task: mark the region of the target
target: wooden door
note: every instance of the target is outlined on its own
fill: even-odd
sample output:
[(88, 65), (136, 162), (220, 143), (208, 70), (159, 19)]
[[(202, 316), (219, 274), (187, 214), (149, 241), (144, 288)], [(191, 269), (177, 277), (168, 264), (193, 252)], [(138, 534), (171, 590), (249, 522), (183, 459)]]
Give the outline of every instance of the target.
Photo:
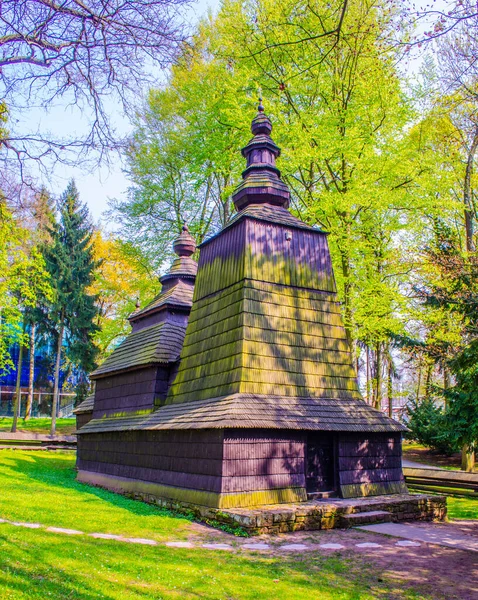
[(306, 488), (308, 493), (319, 492), (332, 491), (336, 489), (335, 482), (336, 477), (335, 462), (335, 442), (334, 435), (321, 432), (308, 433), (307, 442), (306, 481)]

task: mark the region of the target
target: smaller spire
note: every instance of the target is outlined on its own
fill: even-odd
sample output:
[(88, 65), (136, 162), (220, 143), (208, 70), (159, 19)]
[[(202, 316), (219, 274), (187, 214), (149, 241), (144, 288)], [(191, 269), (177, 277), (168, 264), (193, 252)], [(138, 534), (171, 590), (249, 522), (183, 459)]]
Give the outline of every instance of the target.
[(196, 243), (193, 237), (189, 232), (188, 226), (184, 223), (181, 233), (178, 237), (173, 243), (173, 249), (176, 254), (180, 257), (188, 257), (192, 255), (196, 250)]
[(262, 103), (262, 97), (259, 97), (258, 111), (259, 113), (263, 113), (264, 111), (264, 107)]
[(137, 296), (135, 306), (136, 310), (139, 310), (140, 306), (140, 300), (139, 296)]

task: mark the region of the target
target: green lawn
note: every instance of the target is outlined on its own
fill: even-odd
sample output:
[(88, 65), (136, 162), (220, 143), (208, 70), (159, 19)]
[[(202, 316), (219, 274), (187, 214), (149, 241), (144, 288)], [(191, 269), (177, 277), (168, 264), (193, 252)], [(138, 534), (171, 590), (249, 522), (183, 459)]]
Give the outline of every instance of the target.
[[(42, 433), (49, 434), (51, 425), (51, 419), (47, 418), (31, 418), (30, 420), (25, 422), (22, 418), (18, 420), (17, 431), (22, 432)], [(58, 418), (56, 424), (56, 433), (65, 435), (73, 433), (76, 429), (76, 419)], [(10, 417), (0, 417), (0, 432), (10, 432), (13, 419)]]
[(478, 519), (478, 499), (448, 497), (447, 502), (449, 518), (458, 519)]
[(107, 491), (76, 482), (75, 459), (75, 452), (48, 452), (42, 451), (2, 450), (0, 454), (0, 516), (6, 519), (41, 523), (46, 525), (77, 529), (86, 532), (97, 532), (129, 535), (135, 537), (148, 537), (159, 541), (170, 538), (173, 533), (178, 539), (184, 539), (189, 532), (190, 525), (187, 520), (172, 515), (168, 512), (121, 496)]
[[(231, 600), (365, 600), (391, 597), (387, 584), (363, 572), (363, 562), (360, 566), (339, 557), (319, 557), (304, 559), (289, 557), (274, 558), (257, 556), (253, 557), (203, 550), (170, 549), (166, 547), (133, 546), (102, 540), (54, 535), (2, 525), (0, 531), (0, 585), (2, 600), (18, 599), (41, 600), (45, 598), (95, 600), (99, 598), (134, 600), (186, 599)], [(403, 594), (392, 598), (426, 598), (413, 594)]]
[[(200, 549), (183, 549), (134, 545), (121, 542), (55, 534), (42, 530), (25, 529), (0, 523), (0, 597), (4, 600), (78, 599), (82, 600), (111, 599), (159, 600), (166, 599), (249, 600), (366, 600), (381, 599), (406, 600), (431, 600), (435, 597), (430, 586), (425, 594), (413, 586), (409, 587), (391, 574), (370, 564), (366, 556), (355, 553), (324, 555), (311, 554), (274, 556), (223, 552)], [(159, 540), (181, 540), (198, 533), (196, 525), (171, 513), (75, 482), (73, 452), (31, 452), (20, 450), (0, 451), (0, 518), (77, 529), (86, 532), (114, 533)], [(236, 538), (231, 538), (231, 544), (237, 544)]]

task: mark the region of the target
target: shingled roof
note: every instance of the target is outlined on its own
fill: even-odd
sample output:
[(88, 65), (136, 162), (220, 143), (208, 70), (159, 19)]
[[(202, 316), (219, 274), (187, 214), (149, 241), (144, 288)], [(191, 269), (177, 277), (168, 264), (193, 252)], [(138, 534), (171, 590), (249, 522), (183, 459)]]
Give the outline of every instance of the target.
[(239, 393), (299, 397), (313, 397), (360, 398), (348, 344), (337, 301), (331, 294), (319, 294), (304, 290), (248, 280), (230, 287), (220, 293), (195, 301), (190, 317), (178, 374), (171, 388), (167, 403), (187, 402)]
[(177, 361), (179, 357), (185, 332), (185, 327), (163, 321), (154, 325), (130, 334), (101, 365), (91, 374), (91, 378), (95, 379), (103, 375), (122, 371), (154, 364), (162, 364)]
[(91, 374), (91, 378), (95, 379), (112, 374), (157, 364), (166, 364), (178, 361), (186, 330), (186, 320), (179, 322), (175, 315), (178, 311), (187, 314), (192, 306), (194, 285), (198, 265), (191, 257), (197, 246), (185, 225), (180, 235), (176, 240), (173, 247), (178, 257), (172, 264), (167, 273), (160, 278), (162, 285), (162, 292), (144, 308), (133, 313), (129, 318), (133, 326), (133, 330), (102, 364)]
[[(194, 287), (180, 280), (172, 288), (165, 292), (163, 291), (159, 294), (146, 306), (142, 309), (135, 312), (130, 316), (130, 320), (133, 321), (150, 314), (162, 308), (167, 306), (190, 309), (192, 305)], [(197, 262), (196, 265), (197, 270)]]
[[(253, 122), (253, 139), (242, 151), (248, 162), (243, 181), (233, 196), (238, 212), (221, 232), (202, 245), (193, 303), (182, 348), (178, 373), (169, 390), (165, 405), (148, 415), (125, 417), (121, 416), (91, 420), (79, 433), (151, 429), (255, 428), (362, 432), (391, 432), (405, 430), (403, 426), (362, 401), (336, 294), (336, 287), (325, 233), (302, 222), (288, 212), (289, 193), (274, 163), (280, 149), (269, 139), (272, 127), (260, 104), (259, 114)], [(122, 355), (145, 355), (152, 350), (131, 343)], [(155, 352), (160, 352), (159, 334), (155, 340)]]
[(406, 429), (403, 425), (390, 419), (361, 400), (329, 398), (311, 398), (279, 396), (267, 396), (248, 394), (234, 394), (229, 396), (181, 404), (167, 405), (148, 415), (96, 419), (83, 426), (80, 433), (89, 433), (113, 431), (179, 429), (252, 428), (334, 431), (361, 432), (378, 432), (401, 431)]
[(182, 308), (190, 309), (192, 305), (192, 301), (195, 281), (198, 267), (197, 262), (191, 258), (196, 249), (196, 244), (194, 239), (190, 234), (187, 226), (184, 225), (181, 233), (174, 243), (173, 248), (178, 257), (173, 262), (168, 270), (160, 279), (162, 286), (161, 292), (147, 305), (143, 308), (136, 311), (130, 315), (129, 320), (133, 323), (145, 317), (153, 314), (163, 308), (168, 306), (181, 309)]
[(95, 397), (96, 396), (92, 395), (88, 397), (76, 407), (73, 411), (74, 414), (82, 414), (90, 412), (92, 412), (94, 408), (94, 401)]

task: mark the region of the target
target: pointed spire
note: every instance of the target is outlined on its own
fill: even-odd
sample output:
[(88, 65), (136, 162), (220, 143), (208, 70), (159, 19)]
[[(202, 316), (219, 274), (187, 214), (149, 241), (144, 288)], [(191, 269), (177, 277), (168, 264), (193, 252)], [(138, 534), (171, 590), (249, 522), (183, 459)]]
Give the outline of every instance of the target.
[(252, 121), (251, 130), (254, 136), (242, 151), (242, 155), (247, 159), (247, 166), (242, 175), (243, 181), (236, 189), (233, 195), (233, 200), (237, 210), (240, 210), (251, 204), (258, 204), (265, 203), (288, 208), (290, 195), (287, 185), (280, 180), (280, 172), (275, 165), (275, 160), (280, 154), (280, 148), (275, 144), (270, 136), (272, 131), (272, 124), (269, 118), (265, 113), (261, 98), (259, 98), (258, 113)]
[(176, 279), (190, 278), (195, 279), (197, 271), (197, 263), (191, 257), (196, 250), (196, 241), (190, 233), (187, 225), (185, 223), (180, 234), (173, 243), (173, 249), (178, 258), (175, 259), (166, 274), (160, 277), (160, 281), (163, 285), (163, 290), (170, 287)]
[(173, 243), (173, 249), (176, 254), (180, 257), (188, 257), (195, 253), (196, 247), (196, 243), (193, 237), (189, 232), (188, 226), (184, 223), (181, 233), (177, 239)]

